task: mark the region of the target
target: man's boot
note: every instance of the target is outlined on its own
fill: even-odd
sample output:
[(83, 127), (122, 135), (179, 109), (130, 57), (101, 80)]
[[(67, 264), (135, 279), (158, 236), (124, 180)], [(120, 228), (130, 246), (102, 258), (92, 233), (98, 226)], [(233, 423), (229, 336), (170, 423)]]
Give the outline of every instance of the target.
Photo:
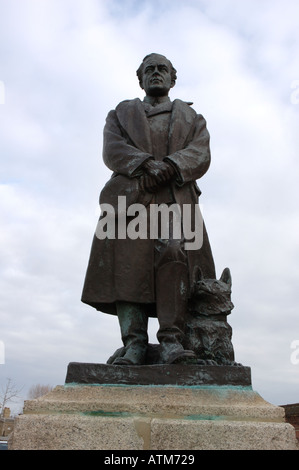
[(128, 302), (117, 302), (117, 313), (121, 331), (121, 335), (124, 346), (124, 355), (115, 359), (113, 363), (115, 365), (137, 365), (144, 364), (148, 343), (148, 335), (147, 331), (148, 323), (148, 317), (141, 305)]
[(181, 262), (169, 262), (159, 267), (156, 276), (156, 299), (157, 315), (160, 327), (157, 336), (161, 346), (161, 358), (163, 363), (171, 364), (172, 363), (196, 363), (196, 356), (194, 352), (189, 350), (185, 350), (182, 345), (184, 338), (185, 320), (187, 311), (188, 289), (188, 275), (187, 266)]

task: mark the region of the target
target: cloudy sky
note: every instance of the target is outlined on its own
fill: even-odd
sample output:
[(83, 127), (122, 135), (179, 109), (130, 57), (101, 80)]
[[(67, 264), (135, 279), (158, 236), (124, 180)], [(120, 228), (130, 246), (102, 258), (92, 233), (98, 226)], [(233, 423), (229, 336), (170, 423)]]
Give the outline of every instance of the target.
[[(208, 173), (198, 182), (202, 192), (201, 202), (219, 276), (227, 265), (231, 270), (233, 281), (233, 300), (235, 307), (229, 321), (233, 329), (233, 340), (237, 361), (252, 368), (253, 387), (262, 397), (274, 404), (299, 403), (299, 229), (298, 208), (299, 192), (298, 133), (299, 111), (299, 4), (296, 0), (78, 0), (0, 0), (0, 148), (1, 168), (0, 191), (0, 340), (5, 349), (5, 364), (0, 364), (0, 386), (10, 377), (25, 398), (29, 388), (36, 384), (60, 385), (64, 383), (67, 365), (71, 361), (104, 363), (120, 344), (117, 319), (97, 312), (80, 301), (91, 242), (98, 216), (98, 194), (111, 173), (101, 161), (102, 132), (107, 113), (123, 99), (143, 97), (135, 72), (144, 56), (152, 51), (162, 53), (172, 61), (178, 72), (178, 81), (170, 96), (193, 102), (193, 107), (206, 118), (211, 136), (212, 163)], [(151, 323), (151, 340), (155, 341), (156, 323)]]

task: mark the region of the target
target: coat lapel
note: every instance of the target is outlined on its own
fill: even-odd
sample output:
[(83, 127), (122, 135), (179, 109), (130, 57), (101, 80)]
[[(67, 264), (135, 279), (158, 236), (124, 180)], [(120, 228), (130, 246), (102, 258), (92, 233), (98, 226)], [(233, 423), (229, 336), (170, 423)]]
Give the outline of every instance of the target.
[[(152, 147), (150, 129), (141, 99), (137, 98), (135, 99), (121, 102), (116, 108), (117, 116), (121, 125), (131, 140), (134, 146), (147, 153), (152, 154)], [(169, 134), (169, 155), (185, 147), (186, 141), (195, 122), (196, 112), (186, 103), (176, 98), (173, 103)]]
[(169, 136), (169, 153), (170, 155), (175, 152), (184, 148), (186, 144), (187, 139), (193, 126), (195, 122), (196, 112), (186, 103), (176, 98), (173, 103), (172, 117), (171, 118)]
[(134, 146), (138, 148), (144, 152), (152, 154), (152, 147), (151, 140), (150, 129), (141, 100), (137, 98), (133, 100), (124, 101), (119, 104), (116, 109), (117, 116), (121, 125), (128, 135), (133, 143)]

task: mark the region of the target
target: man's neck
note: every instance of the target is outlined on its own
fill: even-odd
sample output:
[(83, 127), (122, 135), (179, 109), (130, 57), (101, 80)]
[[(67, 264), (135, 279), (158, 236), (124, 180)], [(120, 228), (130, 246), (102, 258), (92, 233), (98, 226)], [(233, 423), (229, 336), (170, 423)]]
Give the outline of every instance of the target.
[(146, 95), (144, 99), (144, 102), (151, 104), (152, 106), (156, 106), (162, 103), (169, 102), (170, 100), (169, 96), (168, 95), (162, 96), (152, 96)]

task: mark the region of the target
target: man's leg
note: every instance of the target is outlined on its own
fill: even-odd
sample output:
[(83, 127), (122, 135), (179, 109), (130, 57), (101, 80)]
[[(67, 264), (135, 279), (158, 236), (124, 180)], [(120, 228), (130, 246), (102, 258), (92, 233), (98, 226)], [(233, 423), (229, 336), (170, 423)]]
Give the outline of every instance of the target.
[(125, 348), (125, 352), (124, 356), (114, 360), (113, 364), (118, 365), (133, 365), (144, 364), (148, 343), (148, 335), (147, 331), (148, 323), (148, 317), (142, 305), (128, 302), (119, 302), (117, 304), (117, 314), (120, 326), (122, 340)]
[(196, 357), (194, 351), (184, 350), (182, 345), (184, 337), (185, 323), (187, 308), (189, 285), (187, 257), (181, 240), (156, 240), (156, 303), (157, 315), (159, 323), (159, 329), (157, 337), (161, 345), (162, 363), (191, 362), (196, 362)]

